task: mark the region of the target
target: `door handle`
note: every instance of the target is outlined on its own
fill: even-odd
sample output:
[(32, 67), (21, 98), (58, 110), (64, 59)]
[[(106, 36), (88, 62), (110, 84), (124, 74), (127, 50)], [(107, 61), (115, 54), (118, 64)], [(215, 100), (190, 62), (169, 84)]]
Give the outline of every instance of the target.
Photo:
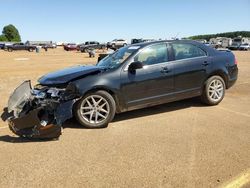
[(210, 64), (206, 61), (205, 61), (201, 64), (204, 66), (208, 66)]
[(161, 73), (167, 73), (172, 72), (166, 67), (162, 67)]

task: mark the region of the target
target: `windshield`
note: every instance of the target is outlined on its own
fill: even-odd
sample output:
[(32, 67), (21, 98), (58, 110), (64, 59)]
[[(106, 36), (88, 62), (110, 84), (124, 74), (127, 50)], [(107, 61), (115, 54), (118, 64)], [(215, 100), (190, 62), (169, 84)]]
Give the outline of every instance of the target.
[(128, 47), (125, 47), (121, 48), (112, 54), (109, 55), (103, 59), (99, 62), (98, 62), (97, 66), (100, 66), (108, 68), (115, 68), (122, 64), (133, 54), (141, 47), (138, 46), (132, 46)]

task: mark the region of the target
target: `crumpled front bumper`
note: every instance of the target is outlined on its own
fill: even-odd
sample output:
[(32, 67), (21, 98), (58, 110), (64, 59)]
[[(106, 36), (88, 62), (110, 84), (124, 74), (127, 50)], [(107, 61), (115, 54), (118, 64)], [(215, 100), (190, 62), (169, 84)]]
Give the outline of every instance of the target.
[(41, 109), (37, 109), (30, 111), (28, 114), (22, 117), (18, 118), (9, 119), (8, 122), (10, 130), (15, 134), (22, 137), (33, 138), (42, 138), (44, 139), (57, 138), (61, 135), (62, 131), (61, 127), (57, 125), (53, 124), (49, 124), (45, 126), (41, 125), (41, 122), (38, 116), (38, 114)]
[(20, 86), (16, 88), (12, 95), (10, 97), (8, 103), (8, 111), (9, 113), (8, 122), (10, 130), (17, 135), (22, 137), (47, 139), (52, 138), (57, 138), (61, 135), (62, 131), (62, 125), (65, 121), (73, 116), (72, 109), (76, 99), (57, 101), (50, 99), (44, 99), (42, 103), (37, 102), (35, 97), (32, 94), (32, 90), (31, 86), (30, 81), (24, 81)]

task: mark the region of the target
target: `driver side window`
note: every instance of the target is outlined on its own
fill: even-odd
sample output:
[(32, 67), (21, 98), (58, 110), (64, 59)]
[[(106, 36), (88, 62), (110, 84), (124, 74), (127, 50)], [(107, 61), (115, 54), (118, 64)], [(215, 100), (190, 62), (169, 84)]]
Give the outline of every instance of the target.
[(168, 57), (167, 48), (166, 44), (158, 44), (156, 45), (150, 46), (143, 49), (142, 50), (141, 52), (134, 57), (134, 61), (138, 61), (140, 62), (144, 65), (152, 65), (160, 63), (167, 62), (168, 61)]

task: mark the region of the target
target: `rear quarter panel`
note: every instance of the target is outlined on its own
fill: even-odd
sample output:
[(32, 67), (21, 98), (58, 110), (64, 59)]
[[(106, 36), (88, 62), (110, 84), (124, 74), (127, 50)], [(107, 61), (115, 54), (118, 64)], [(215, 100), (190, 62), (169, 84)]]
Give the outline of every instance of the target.
[(212, 70), (209, 76), (209, 77), (213, 75), (218, 75), (222, 76), (225, 81), (226, 87), (229, 88), (231, 84), (229, 83), (237, 80), (238, 73), (238, 69), (236, 64), (235, 63), (235, 58), (234, 54), (230, 51), (217, 51), (212, 57)]

